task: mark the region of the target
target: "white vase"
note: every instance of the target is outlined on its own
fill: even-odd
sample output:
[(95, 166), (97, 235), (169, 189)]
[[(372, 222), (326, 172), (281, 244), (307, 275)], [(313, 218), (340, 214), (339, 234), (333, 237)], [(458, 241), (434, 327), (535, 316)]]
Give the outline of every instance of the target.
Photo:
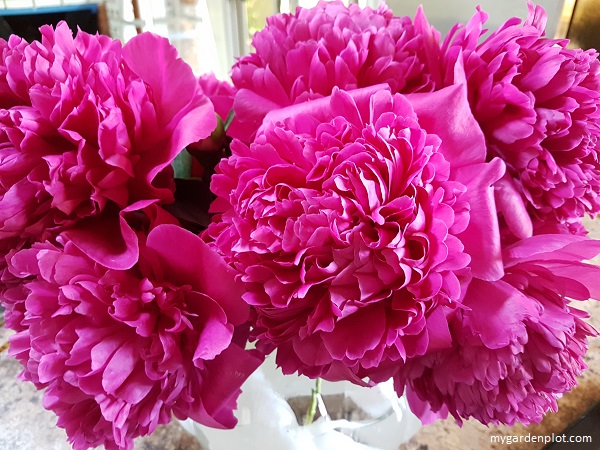
[(285, 376), (276, 368), (273, 357), (268, 357), (264, 364), (250, 377), (242, 387), (243, 392), (239, 398), (237, 411), (238, 425), (232, 430), (219, 430), (210, 428), (189, 420), (181, 422), (185, 429), (196, 436), (206, 450), (397, 450), (401, 443), (408, 441), (421, 426), (421, 421), (409, 410), (405, 397), (398, 398), (393, 389), (391, 380), (371, 388), (360, 387), (348, 382), (323, 382), (318, 402), (318, 417), (312, 424), (305, 426), (300, 424), (310, 402), (311, 393), (316, 381), (300, 376)]

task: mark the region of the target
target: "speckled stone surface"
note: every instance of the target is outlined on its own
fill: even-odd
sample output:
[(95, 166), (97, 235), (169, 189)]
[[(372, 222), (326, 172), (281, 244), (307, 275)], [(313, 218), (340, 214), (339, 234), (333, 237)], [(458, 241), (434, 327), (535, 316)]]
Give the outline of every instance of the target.
[[(591, 339), (589, 351), (586, 358), (589, 368), (580, 379), (578, 387), (564, 396), (559, 402), (559, 412), (547, 414), (542, 423), (529, 426), (501, 427), (486, 427), (474, 421), (467, 421), (461, 429), (451, 420), (442, 421), (422, 428), (409, 443), (403, 445), (400, 450), (540, 450), (544, 445), (537, 443), (514, 443), (509, 446), (491, 442), (492, 435), (540, 435), (559, 434), (569, 424), (577, 419), (594, 404), (600, 401), (600, 338)], [(71, 448), (67, 443), (64, 431), (55, 426), (56, 420), (54, 414), (43, 409), (41, 405), (41, 394), (31, 384), (18, 381), (16, 377), (20, 371), (20, 365), (4, 352), (0, 356), (0, 450), (67, 450)], [(175, 421), (168, 425), (159, 427), (153, 435), (136, 441), (135, 450), (202, 450), (201, 446)], [(589, 322), (600, 331), (600, 302), (581, 302), (580, 307), (591, 314)], [(594, 238), (600, 239), (600, 221), (586, 223)], [(0, 328), (0, 344), (7, 340), (8, 331)]]

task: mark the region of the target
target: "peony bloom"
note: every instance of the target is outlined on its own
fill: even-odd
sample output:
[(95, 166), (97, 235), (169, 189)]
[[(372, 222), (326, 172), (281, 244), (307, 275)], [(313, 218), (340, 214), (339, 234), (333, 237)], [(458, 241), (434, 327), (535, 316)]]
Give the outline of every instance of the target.
[(224, 121), (225, 121), (229, 113), (233, 108), (234, 97), (236, 90), (231, 84), (225, 81), (218, 80), (214, 74), (210, 73), (200, 76), (198, 80), (199, 84), (202, 91), (211, 101), (215, 109), (215, 113)]
[(17, 252), (8, 259), (9, 269), (17, 276), (27, 280), (6, 291), (7, 324), (17, 332), (10, 340), (10, 354), (16, 357), (24, 367), (21, 377), (34, 383), (38, 389), (45, 389), (42, 405), (58, 414), (58, 425), (65, 429), (74, 448), (81, 449), (103, 445), (108, 449), (133, 449), (133, 438), (151, 433), (157, 425), (169, 422), (173, 414), (180, 419), (189, 418), (212, 427), (231, 428), (237, 423), (233, 413), (241, 384), (262, 363), (262, 358), (244, 349), (245, 338), (234, 335), (235, 328), (247, 321), (248, 307), (241, 299), (243, 288), (233, 280), (233, 270), (197, 236), (173, 224), (161, 224), (152, 229), (146, 239), (141, 236), (139, 263), (129, 270), (112, 270), (94, 261), (63, 235), (59, 236), (56, 243), (36, 243), (30, 248)]
[(248, 142), (259, 127), (263, 116), (270, 110), (316, 98), (330, 95), (334, 87), (346, 90), (386, 83), (393, 92), (429, 92), (440, 86), (438, 81), (439, 34), (428, 24), (420, 9), (413, 23), (409, 17), (394, 17), (392, 11), (383, 4), (376, 10), (369, 8), (361, 9), (356, 3), (347, 7), (338, 1), (320, 1), (316, 7), (309, 9), (297, 8), (295, 14), (281, 14), (268, 18), (266, 27), (254, 35), (252, 42), (255, 53), (241, 58), (232, 68), (232, 80), (238, 91), (235, 102), (236, 115), (245, 125), (245, 134), (238, 137)]
[(567, 49), (567, 41), (543, 38), (546, 21), (546, 15), (543, 9), (530, 3), (528, 17), (523, 26), (518, 18), (511, 19), (481, 42), (487, 14), (479, 10), (465, 27), (456, 26), (449, 34), (442, 46), (448, 68), (445, 83), (451, 83), (456, 64), (464, 67), (464, 74), (453, 80), (462, 84), (465, 75), (472, 110), (486, 137), (489, 158), (498, 156), (506, 162), (508, 172), (515, 181), (532, 217), (544, 227), (550, 222), (566, 223), (576, 222), (587, 213), (593, 215), (600, 212), (600, 163), (597, 147), (600, 134), (600, 64), (597, 52)]
[(462, 301), (462, 284), (470, 275), (492, 280), (502, 276), (497, 225), (491, 184), (503, 175), (504, 167), (498, 160), (486, 164), (483, 137), (468, 111), (464, 89), (453, 87), (425, 96), (392, 95), (385, 87), (378, 86), (347, 92), (335, 89), (332, 96), (271, 112), (250, 147), (235, 139), (231, 146), (232, 156), (219, 164), (210, 188), (218, 196), (211, 208), (217, 215), (205, 234), (240, 273), (248, 291), (243, 297), (256, 311), (254, 334), (262, 351), (278, 348), (277, 362), (286, 374), (296, 371), (311, 376), (356, 381), (368, 375), (373, 380), (386, 380), (402, 361), (450, 344), (445, 315)]
[(29, 243), (41, 241), (82, 220), (107, 211), (116, 219), (119, 211), (141, 202), (140, 207), (150, 202), (173, 202), (173, 183), (170, 163), (186, 145), (209, 135), (215, 127), (216, 121), (211, 103), (201, 92), (190, 67), (182, 61), (167, 40), (151, 34), (138, 35), (125, 46), (105, 36), (93, 36), (80, 31), (74, 39), (66, 23), (60, 23), (55, 30), (48, 26), (41, 27), (42, 41), (29, 44), (13, 35), (8, 42), (0, 41), (0, 237), (0, 249), (13, 241)]
[[(232, 85), (227, 82), (218, 80), (213, 73), (201, 75), (198, 80), (200, 88), (204, 94), (209, 98), (214, 107), (217, 118), (217, 124), (215, 129), (210, 136), (198, 142), (188, 145), (187, 150), (198, 159), (202, 160), (206, 156), (202, 153), (209, 152), (216, 152), (222, 150), (228, 142), (227, 136), (235, 135), (238, 125), (238, 120), (236, 119), (228, 125), (228, 130), (225, 130), (225, 124), (229, 115), (233, 108), (235, 89)], [(201, 176), (201, 173), (199, 173), (195, 176)]]
[(433, 411), (443, 416), (448, 411), (459, 422), (472, 417), (484, 423), (506, 424), (539, 422), (548, 410), (556, 411), (558, 398), (577, 384), (576, 378), (587, 367), (582, 358), (587, 350), (587, 338), (598, 334), (582, 320), (587, 314), (570, 306), (570, 300), (600, 299), (600, 268), (581, 263), (600, 252), (600, 243), (579, 236), (559, 235), (544, 235), (523, 240), (505, 249), (505, 276), (496, 282), (472, 281), (463, 302), (464, 308), (458, 311), (450, 322), (453, 346), (410, 361), (395, 378), (397, 391), (401, 393), (406, 385), (413, 410), (422, 412)]

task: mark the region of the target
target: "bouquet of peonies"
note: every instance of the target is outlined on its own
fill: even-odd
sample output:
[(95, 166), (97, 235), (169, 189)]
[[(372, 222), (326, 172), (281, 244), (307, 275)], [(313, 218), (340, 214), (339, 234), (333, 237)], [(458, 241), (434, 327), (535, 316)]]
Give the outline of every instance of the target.
[[(600, 298), (600, 269), (584, 262), (600, 252), (600, 242), (586, 238), (581, 217), (600, 213), (600, 66), (596, 52), (567, 49), (567, 41), (544, 38), (545, 11), (530, 3), (527, 20), (511, 19), (490, 35), (483, 29), (487, 16), (480, 8), (466, 25), (456, 25), (443, 41), (419, 9), (414, 19), (396, 17), (384, 4), (375, 10), (334, 1), (272, 17), (253, 40), (255, 52), (238, 60), (231, 70), (232, 86), (207, 75), (197, 79), (166, 39), (145, 32), (126, 44), (81, 32), (74, 38), (66, 24), (42, 28), (42, 41), (29, 44), (15, 36), (0, 44), (0, 297), (12, 335), (9, 352), (23, 364), (22, 378), (45, 390), (43, 406), (56, 413), (74, 448), (132, 449), (134, 439), (177, 417), (220, 428), (234, 428), (236, 399), (245, 380), (272, 351), (283, 373), (371, 385), (393, 378), (397, 394), (406, 393), (413, 411), (425, 422), (450, 414), (458, 421), (472, 417), (484, 423), (538, 422), (583, 371), (588, 337), (596, 335), (572, 301)], [(192, 178), (176, 178), (171, 164), (186, 146), (194, 158)]]

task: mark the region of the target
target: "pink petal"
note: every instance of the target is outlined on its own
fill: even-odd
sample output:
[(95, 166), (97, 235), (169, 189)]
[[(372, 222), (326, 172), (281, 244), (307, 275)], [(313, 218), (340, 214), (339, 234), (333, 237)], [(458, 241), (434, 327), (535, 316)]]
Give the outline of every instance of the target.
[(253, 132), (259, 128), (263, 120), (268, 113), (283, 108), (283, 106), (261, 96), (257, 93), (246, 89), (240, 89), (236, 94), (234, 100), (234, 109), (236, 117), (239, 119), (239, 126), (242, 132), (242, 136), (235, 135), (244, 141), (250, 140)]
[(125, 381), (132, 372), (140, 359), (139, 350), (135, 344), (135, 342), (130, 341), (118, 349), (112, 356), (105, 368), (102, 375), (102, 387), (110, 394), (114, 394), (116, 391)]
[(439, 412), (435, 412), (431, 409), (431, 405), (427, 402), (421, 400), (415, 391), (408, 386), (405, 391), (407, 400), (409, 404), (411, 412), (413, 412), (420, 420), (423, 425), (428, 425), (438, 420), (447, 418), (449, 412), (447, 407), (443, 405)]
[(330, 333), (323, 333), (323, 342), (326, 347), (334, 358), (340, 360), (346, 357), (355, 360), (361, 358), (367, 351), (375, 348), (380, 342), (386, 329), (386, 324), (385, 309), (379, 306), (365, 308), (358, 313), (353, 314), (337, 322), (334, 331)]
[(237, 421), (227, 406), (231, 400), (236, 398), (242, 385), (246, 380), (264, 361), (264, 357), (253, 351), (248, 351), (234, 345), (226, 350), (213, 360), (206, 362), (206, 375), (202, 381), (203, 385), (202, 400), (204, 409), (209, 415), (201, 414), (197, 415), (190, 411), (190, 417), (195, 420), (206, 425), (217, 428), (233, 428)]
[[(190, 66), (178, 57), (176, 48), (166, 39), (150, 33), (143, 33), (130, 40), (123, 48), (124, 59), (133, 72), (141, 78), (150, 86), (157, 109), (161, 114), (157, 117), (159, 132), (171, 131), (164, 149), (160, 152), (145, 153), (138, 170), (142, 173), (148, 173), (147, 181), (151, 182), (158, 173), (174, 160), (184, 147), (209, 136), (216, 127), (217, 123), (213, 105), (207, 97), (203, 95)], [(147, 55), (150, 47), (153, 56), (150, 60)]]
[(201, 366), (201, 361), (213, 359), (230, 345), (233, 335), (233, 326), (228, 323), (228, 319), (221, 306), (208, 296), (195, 292), (187, 292), (186, 299), (191, 311), (198, 311), (203, 317), (204, 321), (202, 330), (199, 330), (198, 343), (193, 356), (193, 361), (197, 366)]
[(108, 268), (119, 270), (129, 269), (137, 262), (139, 253), (138, 241), (135, 231), (129, 226), (121, 213), (119, 216), (108, 214), (88, 217), (79, 221), (75, 226), (66, 230), (63, 234), (78, 248), (92, 259)]
[(494, 184), (494, 189), (496, 204), (499, 213), (503, 215), (508, 227), (513, 234), (520, 239), (525, 239), (532, 236), (533, 230), (532, 222), (521, 195), (512, 178), (507, 173), (503, 177)]
[(427, 349), (428, 352), (452, 347), (452, 339), (447, 321), (443, 308), (439, 307), (433, 309), (431, 313), (427, 316), (426, 327), (428, 332), (429, 342)]
[[(549, 268), (555, 273), (560, 274), (561, 278), (566, 280), (562, 283), (564, 287), (564, 295), (577, 300), (600, 299), (600, 267), (593, 265), (572, 261), (568, 262), (556, 261), (558, 262), (548, 262), (543, 265)], [(585, 287), (587, 291), (585, 296), (577, 295), (577, 293), (572, 291), (570, 284), (575, 282)]]
[(579, 262), (586, 259), (591, 259), (600, 253), (600, 241), (580, 236), (561, 234), (545, 234), (532, 237), (528, 239), (522, 240), (505, 249), (503, 253), (506, 267), (511, 267), (513, 264), (533, 260), (559, 260), (575, 262)]
[(165, 277), (181, 285), (191, 285), (196, 291), (204, 293), (216, 301), (227, 313), (230, 323), (238, 325), (246, 321), (250, 308), (242, 301), (242, 296), (245, 291), (241, 283), (235, 280), (236, 271), (226, 264), (220, 256), (197, 236), (190, 232), (176, 225), (164, 224), (157, 227), (150, 232), (147, 239), (147, 246), (155, 251), (166, 263), (167, 271)]
[(442, 140), (440, 151), (455, 169), (465, 166), (484, 162), (486, 157), (486, 148), (484, 135), (474, 117), (467, 99), (466, 87), (462, 85), (453, 85), (436, 92), (424, 94), (412, 94), (406, 95), (418, 116), (420, 125), (428, 132), (438, 135)]
[[(133, 37), (123, 48), (123, 57), (130, 69), (150, 86), (153, 97), (155, 103), (162, 105), (163, 117), (159, 118), (161, 125), (166, 126), (186, 106), (197, 90), (197, 81), (190, 66), (178, 57), (177, 50), (167, 39), (151, 33), (144, 33)], [(148, 58), (148, 48), (152, 49), (152, 59)], [(208, 132), (214, 130), (214, 125)]]
[[(263, 124), (280, 122), (286, 119), (292, 118), (302, 114), (307, 114), (311, 116), (329, 121), (331, 118), (333, 108), (338, 108), (338, 114), (347, 108), (350, 97), (361, 111), (369, 111), (369, 104), (371, 96), (382, 90), (389, 90), (388, 86), (384, 84), (346, 91), (342, 91), (336, 88), (331, 97), (326, 97), (317, 99), (270, 111), (264, 118)], [(355, 110), (352, 115), (356, 119)], [(334, 97), (337, 99), (334, 104)]]
[(466, 196), (470, 205), (470, 219), (466, 230), (458, 236), (464, 244), (465, 252), (471, 256), (472, 260), (470, 265), (473, 276), (486, 280), (496, 280), (501, 278), (504, 274), (499, 232), (496, 209), (494, 199), (494, 191), (492, 186), (504, 173), (505, 167), (502, 161), (496, 158), (489, 163), (477, 164), (459, 168), (456, 173), (456, 179), (464, 184), (467, 188)]
[(473, 332), (479, 335), (483, 344), (490, 349), (495, 349), (507, 346), (511, 343), (526, 337), (524, 318), (529, 317), (535, 318), (538, 314), (533, 303), (522, 293), (504, 281), (486, 282), (473, 278), (468, 288), (463, 304), (472, 310), (464, 313), (468, 318), (468, 323)]

